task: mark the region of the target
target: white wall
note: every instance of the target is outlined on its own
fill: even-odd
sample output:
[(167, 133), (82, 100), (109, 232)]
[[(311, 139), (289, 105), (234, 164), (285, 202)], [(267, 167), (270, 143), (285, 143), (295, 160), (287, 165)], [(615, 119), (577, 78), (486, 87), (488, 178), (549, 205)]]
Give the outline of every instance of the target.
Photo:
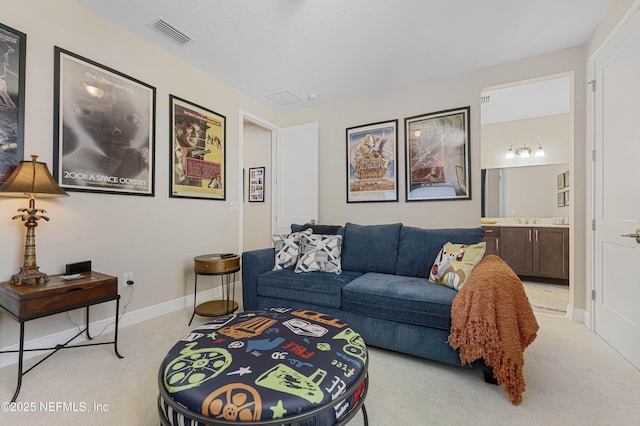
[[(32, 0), (20, 2), (0, 0), (2, 12), (1, 22), (27, 34), (25, 157), (35, 154), (53, 170), (53, 46), (57, 45), (156, 87), (155, 197), (130, 196), (72, 192), (68, 198), (38, 200), (37, 206), (46, 209), (52, 221), (41, 222), (36, 231), (38, 264), (43, 272), (54, 274), (63, 272), (66, 263), (91, 259), (95, 270), (121, 277), (124, 272), (135, 272), (134, 298), (126, 310), (130, 312), (179, 298), (193, 292), (193, 256), (214, 252), (238, 252), (238, 211), (231, 211), (230, 202), (239, 202), (240, 169), (238, 147), (239, 112), (241, 108), (276, 123), (278, 116), (263, 106), (107, 21), (71, 0)], [(226, 201), (196, 200), (169, 197), (169, 94), (173, 94), (227, 116)], [(0, 198), (0, 280), (6, 280), (22, 266), (25, 229), (21, 221), (10, 221), (17, 208), (25, 207), (26, 199)], [(36, 320), (27, 324), (27, 340), (69, 327), (65, 314), (56, 317)], [(4, 314), (0, 314), (0, 348), (17, 343), (18, 324)], [(114, 303), (92, 307), (92, 320), (114, 315)], [(73, 313), (77, 321), (81, 321), (81, 313)]]
[[(572, 133), (573, 118), (571, 113), (526, 119), (481, 125), (481, 139), (482, 143), (481, 156), (481, 168), (527, 167), (538, 165), (565, 163), (569, 162), (569, 152), (572, 145)], [(505, 158), (505, 154), (511, 145), (515, 145), (513, 149), (526, 145), (532, 150), (530, 158), (521, 159), (517, 156), (510, 159)], [(534, 157), (535, 152), (539, 143), (545, 152), (545, 157)]]

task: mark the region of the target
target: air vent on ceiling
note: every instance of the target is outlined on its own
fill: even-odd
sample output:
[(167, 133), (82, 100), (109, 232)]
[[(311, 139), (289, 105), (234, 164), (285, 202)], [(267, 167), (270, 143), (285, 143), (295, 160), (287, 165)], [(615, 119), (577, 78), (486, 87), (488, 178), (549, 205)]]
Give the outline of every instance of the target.
[(291, 104), (303, 101), (303, 99), (299, 96), (290, 90), (287, 89), (265, 95), (269, 99), (275, 103), (282, 106)]
[(169, 23), (161, 17), (158, 17), (148, 25), (155, 29), (179, 44), (184, 45), (189, 42), (193, 40), (193, 38)]

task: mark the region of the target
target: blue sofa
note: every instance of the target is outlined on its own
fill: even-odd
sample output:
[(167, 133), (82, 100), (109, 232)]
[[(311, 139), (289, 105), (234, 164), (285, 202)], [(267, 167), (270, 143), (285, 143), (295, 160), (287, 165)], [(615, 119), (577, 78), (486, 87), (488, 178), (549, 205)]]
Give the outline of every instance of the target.
[[(287, 307), (313, 310), (340, 318), (361, 334), (367, 344), (461, 367), (458, 351), (451, 348), (448, 343), (451, 321), (451, 304), (458, 291), (428, 281), (429, 272), (441, 248), (446, 242), (472, 244), (480, 242), (485, 234), (483, 228), (453, 229), (423, 229), (400, 224), (362, 225), (348, 223), (336, 231), (342, 236), (342, 273), (314, 272), (295, 273), (293, 269), (273, 270), (275, 255), (273, 248), (249, 251), (242, 254), (242, 285), (244, 310), (251, 310), (268, 307)], [(491, 368), (480, 360), (464, 366), (482, 370), (487, 381), (492, 381)], [(303, 226), (293, 225), (292, 232), (302, 230)], [(314, 233), (323, 233), (315, 228)]]

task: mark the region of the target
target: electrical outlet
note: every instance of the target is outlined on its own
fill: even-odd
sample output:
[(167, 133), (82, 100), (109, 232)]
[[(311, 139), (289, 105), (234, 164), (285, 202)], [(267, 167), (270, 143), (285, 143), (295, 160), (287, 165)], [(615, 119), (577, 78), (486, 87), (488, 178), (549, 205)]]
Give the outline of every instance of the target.
[(129, 286), (134, 284), (134, 273), (132, 272), (128, 272), (123, 274), (123, 287), (125, 288)]

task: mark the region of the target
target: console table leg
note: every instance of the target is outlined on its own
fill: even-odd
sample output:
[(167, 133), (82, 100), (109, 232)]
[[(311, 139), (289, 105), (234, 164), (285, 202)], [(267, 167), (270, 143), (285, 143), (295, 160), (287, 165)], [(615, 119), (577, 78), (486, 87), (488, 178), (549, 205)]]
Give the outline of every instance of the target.
[(14, 394), (10, 402), (15, 402), (21, 389), (21, 385), (23, 373), (23, 366), (24, 344), (24, 322), (20, 322), (20, 335), (19, 350), (18, 369), (18, 373), (16, 389)]
[(365, 404), (363, 403), (361, 408), (363, 416), (363, 421), (365, 426), (368, 426), (368, 417), (366, 409)]
[(118, 358), (123, 359), (121, 358), (125, 358), (118, 352), (117, 344), (118, 340), (119, 316), (119, 306), (120, 298), (119, 296), (116, 300), (116, 307), (115, 324), (114, 345), (114, 351)]
[(85, 319), (86, 329), (86, 335), (88, 340), (92, 340), (93, 339), (90, 335), (89, 328), (90, 321), (89, 316), (89, 306), (87, 306), (86, 309)]

